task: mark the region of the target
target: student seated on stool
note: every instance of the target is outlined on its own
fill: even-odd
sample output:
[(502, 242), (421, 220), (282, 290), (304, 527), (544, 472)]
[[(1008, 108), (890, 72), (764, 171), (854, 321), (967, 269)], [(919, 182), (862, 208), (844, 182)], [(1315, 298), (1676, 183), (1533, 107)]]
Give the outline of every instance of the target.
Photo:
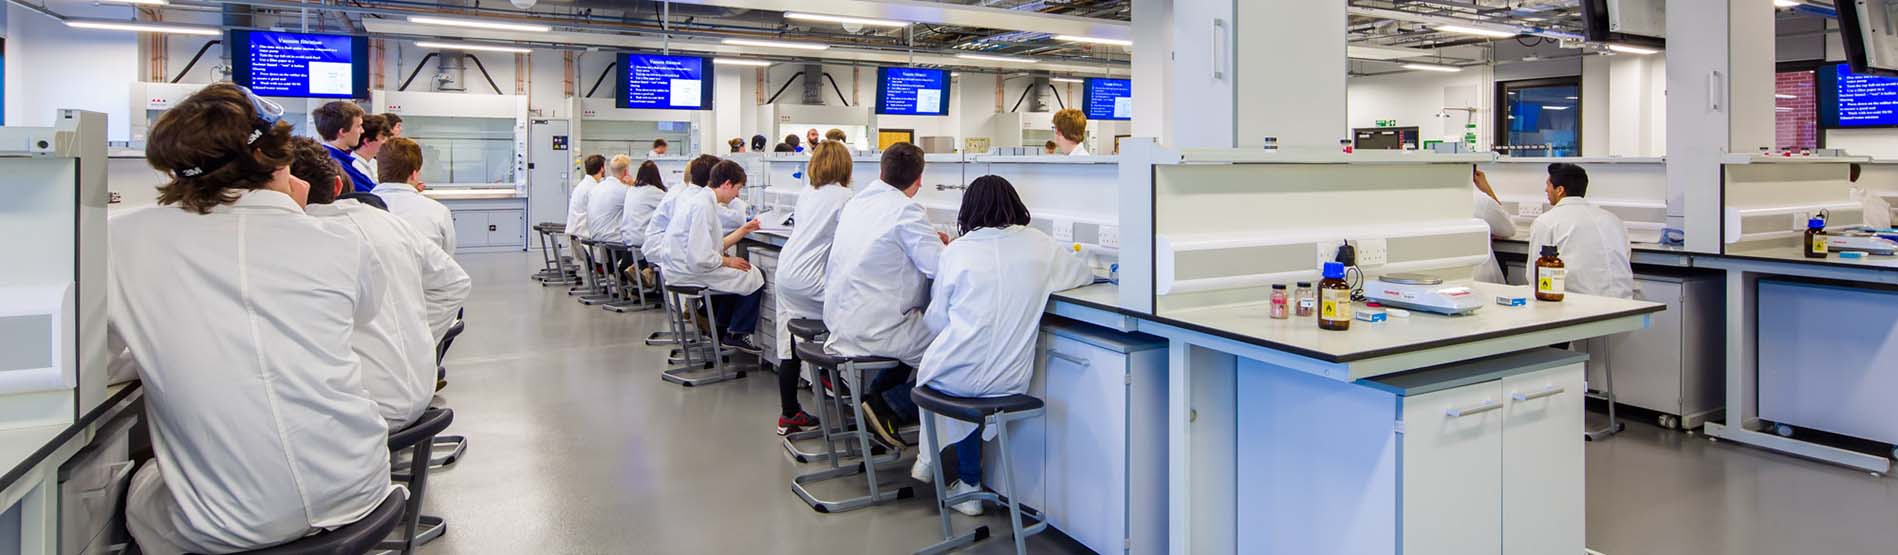
[(709, 172), (707, 183), (711, 185), (683, 195), (678, 198), (663, 238), (668, 254), (663, 267), (669, 284), (704, 286), (713, 293), (710, 301), (718, 318), (724, 319), (725, 329), (720, 340), (721, 345), (756, 354), (758, 350), (749, 337), (756, 329), (764, 279), (762, 273), (742, 259), (724, 253), (760, 225), (754, 219), (729, 234), (720, 235), (718, 204), (736, 197), (746, 182), (747, 176), (739, 164), (728, 160), (718, 162)]
[[(777, 321), (786, 324), (796, 319), (822, 319), (826, 264), (835, 235), (838, 212), (851, 196), (852, 158), (842, 143), (826, 143), (816, 148), (807, 166), (808, 186), (800, 191), (793, 213), (794, 225), (789, 238), (780, 253), (778, 269), (775, 275)], [(776, 430), (779, 435), (787, 435), (818, 424), (818, 420), (802, 409), (796, 393), (801, 365), (791, 351), (791, 341), (779, 341), (778, 359), (785, 361), (779, 372), (780, 413)]]
[(424, 160), (422, 151), (418, 144), (409, 139), (397, 137), (384, 144), (378, 152), (377, 165), (381, 182), (372, 192), (383, 198), (390, 212), (403, 219), (413, 229), (451, 255), (456, 251), (456, 236), (451, 211), (440, 202), (421, 194), (424, 187), (421, 177)]
[(412, 232), (401, 219), (383, 210), (336, 197), (348, 184), (340, 169), (313, 138), (292, 138), (292, 175), (311, 184), (305, 211), (331, 227), (333, 231), (367, 243), (382, 262), (384, 290), (379, 314), (369, 325), (356, 327), (349, 343), (363, 365), (363, 384), (392, 430), (400, 430), (417, 421), (433, 399), (437, 374), (436, 341), (447, 329), (430, 330), (431, 317), (451, 322), (471, 291), (469, 276), (446, 252)]
[(645, 238), (642, 249), (642, 253), (650, 263), (665, 269), (666, 250), (667, 244), (663, 237), (670, 223), (674, 208), (680, 197), (703, 189), (701, 184), (709, 180), (712, 167), (718, 163), (719, 159), (710, 155), (702, 155), (687, 162), (684, 184), (667, 189), (654, 209), (644, 229)]
[(924, 207), (912, 199), (921, 187), (925, 161), (922, 149), (908, 143), (895, 143), (881, 155), (880, 179), (857, 190), (840, 211), (827, 266), (823, 311), (830, 334), (826, 349), (842, 357), (878, 356), (899, 359), (906, 367), (880, 372), (863, 391), (865, 413), (879, 439), (896, 447), (906, 446), (896, 432), (900, 423), (915, 419), (918, 413), (905, 386), (935, 334), (923, 323), (922, 311), (928, 306), (928, 280), (936, 276), (938, 260), (949, 237), (931, 227)]
[[(1042, 314), (1050, 293), (1089, 284), (1093, 276), (1088, 262), (1029, 225), (1031, 215), (1010, 183), (999, 176), (978, 177), (964, 193), (958, 219), (960, 238), (944, 248), (924, 321), (937, 335), (929, 345), (918, 370), (917, 385), (958, 397), (997, 397), (1027, 393), (1033, 370), (1032, 358)], [(930, 482), (929, 465), (944, 439), (955, 443), (957, 481), (947, 489), (951, 496), (981, 489), (981, 442), (995, 432), (979, 430), (975, 424), (938, 416), (936, 423), (939, 438), (924, 438), (911, 477)], [(958, 503), (953, 509), (971, 516), (982, 514), (981, 501)]]
[(276, 545), (360, 520), (380, 506), (392, 490), (385, 421), (364, 389), (361, 364), (349, 345), (356, 328), (375, 321), (386, 285), (374, 249), (356, 236), (336, 232), (302, 210), (310, 185), (289, 173), (291, 127), (279, 107), (229, 83), (211, 84), (164, 113), (150, 131), (146, 160), (171, 179), (159, 189), (158, 205), (115, 217), (108, 229), (110, 245), (106, 284), (109, 350), (129, 353), (142, 380), (155, 460), (136, 471), (127, 494), (126, 525), (145, 554), (226, 553)]

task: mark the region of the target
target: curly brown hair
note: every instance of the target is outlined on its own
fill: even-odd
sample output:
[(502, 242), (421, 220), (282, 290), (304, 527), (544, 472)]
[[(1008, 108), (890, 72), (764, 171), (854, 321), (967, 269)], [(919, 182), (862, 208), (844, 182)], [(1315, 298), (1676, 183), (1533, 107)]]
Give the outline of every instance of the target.
[(344, 175), (344, 171), (323, 145), (315, 139), (307, 137), (293, 137), (291, 144), (292, 163), (291, 168), (292, 175), (309, 183), (310, 187), (307, 197), (307, 205), (333, 204), (336, 200), (338, 178)]
[(171, 180), (158, 188), (158, 202), (163, 205), (177, 204), (196, 213), (209, 213), (214, 207), (235, 202), (243, 192), (262, 188), (271, 181), (273, 172), (291, 164), (290, 143), (292, 125), (281, 121), (266, 127), (244, 90), (229, 82), (220, 82), (206, 87), (164, 113), (152, 127), (147, 138), (146, 159), (153, 168), (170, 176)]

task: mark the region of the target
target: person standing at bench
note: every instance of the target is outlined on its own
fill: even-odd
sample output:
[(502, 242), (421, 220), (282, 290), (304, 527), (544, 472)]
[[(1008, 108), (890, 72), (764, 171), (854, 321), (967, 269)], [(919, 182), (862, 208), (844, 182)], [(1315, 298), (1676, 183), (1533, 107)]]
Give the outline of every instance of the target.
[(380, 311), (383, 271), (372, 248), (356, 236), (336, 232), (303, 211), (309, 184), (291, 175), (290, 127), (280, 107), (229, 83), (211, 84), (164, 113), (149, 131), (147, 163), (170, 178), (159, 190), (158, 205), (116, 216), (107, 230), (111, 245), (106, 284), (109, 351), (128, 350), (142, 382), (155, 459), (136, 471), (126, 497), (126, 525), (145, 554), (225, 553), (273, 546), (361, 520), (392, 492), (386, 423), (362, 382), (362, 365), (349, 344), (356, 328), (373, 322)]

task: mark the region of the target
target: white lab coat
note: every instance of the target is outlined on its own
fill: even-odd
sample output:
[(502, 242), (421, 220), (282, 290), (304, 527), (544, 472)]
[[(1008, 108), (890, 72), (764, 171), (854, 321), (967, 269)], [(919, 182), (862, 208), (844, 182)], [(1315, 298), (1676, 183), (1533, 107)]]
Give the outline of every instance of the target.
[(378, 166), (376, 160), (364, 157), (352, 151), (352, 166), (371, 180), (379, 180)]
[(588, 237), (596, 241), (614, 243), (625, 243), (624, 238), (621, 234), (625, 201), (629, 186), (616, 177), (610, 175), (589, 192), (589, 200), (587, 206), (587, 219)]
[(452, 214), (446, 206), (435, 200), (424, 196), (412, 186), (402, 183), (384, 183), (377, 186), (372, 192), (384, 200), (390, 212), (402, 218), (411, 228), (439, 246), (445, 253), (454, 254), (456, 245), (456, 233)]
[[(1034, 369), (1033, 358), (1040, 321), (1050, 293), (1092, 283), (1092, 268), (1085, 259), (1060, 245), (1040, 231), (1023, 225), (1004, 228), (984, 228), (969, 232), (944, 248), (924, 320), (935, 335), (918, 367), (917, 386), (931, 386), (944, 393), (962, 397), (994, 397), (1027, 393)], [(976, 425), (945, 418), (937, 418), (938, 446), (960, 440), (976, 429)], [(992, 428), (984, 434), (985, 439), (994, 437)]]
[(1534, 260), (1540, 257), (1541, 245), (1555, 245), (1566, 267), (1565, 292), (1631, 299), (1635, 293), (1630, 258), (1630, 246), (1624, 223), (1615, 215), (1580, 197), (1567, 197), (1537, 218), (1531, 227), (1528, 274), (1533, 282)]
[(720, 232), (715, 194), (712, 190), (701, 187), (676, 199), (666, 231), (662, 237), (668, 254), (662, 267), (669, 284), (702, 286), (714, 292), (744, 295), (758, 291), (764, 283), (761, 271), (754, 267), (747, 270), (724, 267), (724, 234)]
[(728, 234), (736, 230), (751, 219), (749, 211), (749, 205), (741, 198), (734, 198), (726, 203), (718, 204), (719, 225), (722, 231)]
[(567, 234), (586, 237), (586, 209), (591, 190), (600, 181), (589, 175), (585, 177), (572, 189), (569, 204), (569, 212), (566, 224)]
[(1084, 144), (1077, 144), (1073, 150), (1069, 152), (1068, 156), (1088, 156), (1090, 155)]
[(305, 210), (338, 232), (363, 238), (382, 262), (385, 291), (378, 316), (367, 324), (357, 326), (351, 338), (351, 348), (363, 363), (363, 383), (393, 431), (409, 426), (427, 409), (433, 397), (437, 371), (434, 346), (470, 293), (470, 276), (447, 254), (412, 231), (406, 223), (392, 214), (353, 200), (339, 200), (332, 204), (310, 204)]
[(392, 491), (386, 439), (389, 429), (363, 384), (361, 363), (349, 344), (354, 329), (379, 315), (383, 270), (372, 248), (355, 235), (338, 233), (306, 213), (286, 194), (261, 189), (243, 192), (236, 201), (201, 214), (171, 206), (156, 206), (114, 217), (108, 231), (111, 248), (107, 267), (108, 347), (113, 353), (129, 348), (142, 380), (156, 464), (147, 464), (135, 474), (127, 499), (127, 525), (147, 554), (220, 553), (261, 548), (360, 520)]
[(1493, 243), (1494, 239), (1510, 239), (1518, 232), (1514, 222), (1504, 210), (1500, 203), (1481, 191), (1473, 189), (1474, 217), (1483, 220), (1489, 227), (1492, 246), (1489, 250), (1489, 258), (1476, 269), (1474, 279), (1481, 282), (1501, 284), (1507, 284), (1506, 277), (1494, 254)]
[(666, 244), (663, 237), (670, 222), (678, 199), (686, 194), (704, 188), (687, 183), (669, 189), (661, 198), (645, 228), (645, 240), (642, 254), (650, 264), (658, 264), (663, 271), (666, 255)]
[(1878, 194), (1853, 185), (1849, 190), (1850, 197), (1861, 203), (1864, 208), (1864, 225), (1874, 228), (1892, 228), (1891, 205)]
[(642, 248), (646, 243), (645, 229), (652, 218), (657, 207), (667, 191), (654, 186), (636, 186), (631, 187), (626, 193), (623, 203), (620, 230), (622, 241), (635, 248)]
[(895, 358), (913, 367), (920, 365), (922, 356), (935, 334), (923, 323), (923, 311), (928, 306), (929, 280), (935, 276), (944, 245), (935, 229), (929, 224), (924, 207), (880, 179), (861, 188), (839, 212), (837, 226), (826, 268), (823, 318), (830, 331), (827, 350), (842, 356), (879, 356)]
[(853, 194), (851, 189), (835, 184), (813, 189), (807, 185), (799, 195), (793, 211), (794, 224), (789, 238), (779, 255), (777, 270), (774, 277), (780, 360), (791, 358), (791, 346), (785, 326), (792, 319), (821, 319), (823, 315), (823, 302), (826, 266), (837, 226), (838, 213)]

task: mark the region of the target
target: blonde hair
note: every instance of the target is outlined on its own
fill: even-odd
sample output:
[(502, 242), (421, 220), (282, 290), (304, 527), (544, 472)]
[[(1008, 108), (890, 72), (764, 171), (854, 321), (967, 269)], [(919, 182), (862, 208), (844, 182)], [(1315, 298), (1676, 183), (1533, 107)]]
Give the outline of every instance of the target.
[(608, 164), (608, 168), (611, 175), (617, 176), (621, 174), (629, 172), (631, 168), (632, 159), (627, 154), (619, 154), (612, 157)]
[(827, 131), (824, 136), (827, 141), (847, 142), (847, 135), (840, 129), (836, 128), (832, 128)]
[(1060, 110), (1053, 115), (1053, 124), (1058, 133), (1063, 137), (1071, 141), (1080, 142), (1085, 138), (1087, 120), (1085, 114), (1077, 109), (1069, 108)]
[(836, 184), (847, 187), (850, 185), (853, 167), (853, 161), (849, 151), (842, 143), (832, 142), (818, 144), (807, 166), (807, 174), (813, 187), (820, 188), (827, 185)]

